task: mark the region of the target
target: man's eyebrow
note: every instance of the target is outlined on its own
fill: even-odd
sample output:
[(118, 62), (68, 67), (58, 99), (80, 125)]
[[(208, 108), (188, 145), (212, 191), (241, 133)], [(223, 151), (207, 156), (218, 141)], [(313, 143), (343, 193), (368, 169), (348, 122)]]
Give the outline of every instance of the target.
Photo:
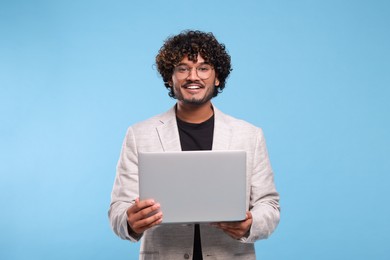
[[(202, 62), (198, 64), (200, 65), (198, 66), (205, 65), (213, 65), (211, 63), (207, 62)], [(180, 63), (175, 66), (191, 66), (189, 64), (185, 63), (181, 63), (183, 62)]]

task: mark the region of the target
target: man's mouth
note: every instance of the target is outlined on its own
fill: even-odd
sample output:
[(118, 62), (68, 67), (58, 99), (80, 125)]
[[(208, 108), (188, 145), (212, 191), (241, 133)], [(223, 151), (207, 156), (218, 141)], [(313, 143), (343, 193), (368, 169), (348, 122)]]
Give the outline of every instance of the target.
[(192, 83), (188, 83), (190, 84), (187, 84), (183, 86), (184, 88), (194, 90), (203, 88), (204, 87), (200, 84)]
[(200, 89), (200, 87), (198, 86), (187, 86), (184, 88), (191, 89)]

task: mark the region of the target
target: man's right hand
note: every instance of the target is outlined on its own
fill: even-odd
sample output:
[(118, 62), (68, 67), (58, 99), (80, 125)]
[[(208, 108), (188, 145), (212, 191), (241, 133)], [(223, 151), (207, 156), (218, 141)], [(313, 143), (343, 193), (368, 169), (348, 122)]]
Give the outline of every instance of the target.
[(133, 205), (127, 210), (127, 221), (130, 227), (134, 232), (138, 234), (142, 234), (146, 230), (152, 227), (161, 223), (162, 221), (162, 213), (160, 210), (160, 204), (151, 199), (140, 201), (138, 197)]

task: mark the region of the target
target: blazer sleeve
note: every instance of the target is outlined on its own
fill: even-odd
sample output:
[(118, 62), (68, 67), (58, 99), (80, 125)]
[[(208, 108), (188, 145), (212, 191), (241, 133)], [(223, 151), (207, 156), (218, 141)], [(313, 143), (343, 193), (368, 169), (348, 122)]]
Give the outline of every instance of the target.
[(251, 176), (250, 195), (249, 209), (252, 214), (253, 220), (250, 231), (247, 237), (241, 238), (241, 242), (252, 243), (258, 240), (267, 238), (276, 228), (279, 222), (280, 216), (279, 195), (275, 188), (274, 177), (269, 158), (263, 133), (261, 129), (257, 127), (256, 139), (256, 143), (253, 154), (253, 164)]
[(135, 200), (139, 196), (138, 183), (138, 160), (135, 137), (132, 128), (130, 127), (123, 142), (120, 157), (117, 166), (116, 175), (111, 195), (111, 201), (108, 213), (111, 226), (113, 230), (120, 238), (133, 241), (134, 242), (138, 241), (142, 236), (135, 233), (131, 230), (127, 223), (127, 209), (133, 205)]

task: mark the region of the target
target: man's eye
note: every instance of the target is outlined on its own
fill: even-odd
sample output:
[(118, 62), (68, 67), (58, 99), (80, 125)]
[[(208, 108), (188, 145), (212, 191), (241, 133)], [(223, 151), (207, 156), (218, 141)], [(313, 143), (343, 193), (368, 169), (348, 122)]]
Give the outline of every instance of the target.
[(209, 71), (211, 69), (208, 67), (200, 67), (199, 66), (198, 71), (205, 72)]
[(177, 70), (178, 72), (183, 73), (187, 71), (188, 71), (188, 69), (184, 67), (178, 67)]

